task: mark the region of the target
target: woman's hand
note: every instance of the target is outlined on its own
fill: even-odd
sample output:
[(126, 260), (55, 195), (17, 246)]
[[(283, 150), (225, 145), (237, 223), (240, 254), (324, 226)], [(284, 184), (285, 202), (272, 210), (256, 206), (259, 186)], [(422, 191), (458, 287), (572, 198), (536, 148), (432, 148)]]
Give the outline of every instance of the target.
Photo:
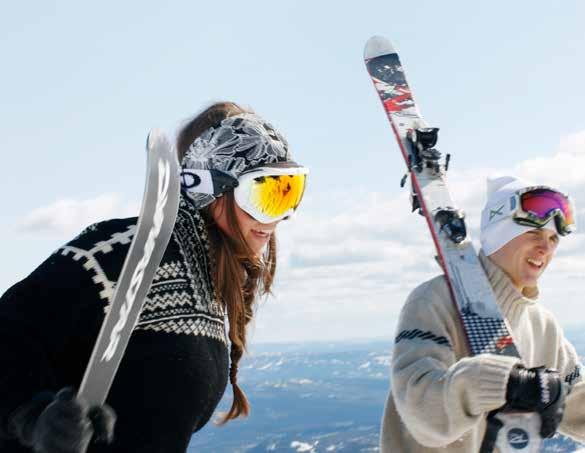
[(11, 418), (10, 423), (13, 432), (22, 444), (31, 448), (37, 453), (85, 453), (90, 441), (111, 443), (113, 439), (114, 426), (116, 419), (114, 411), (108, 405), (89, 407), (86, 402), (78, 398), (72, 388), (64, 388), (53, 397), (49, 394), (45, 393), (37, 395), (33, 401), (17, 409)]

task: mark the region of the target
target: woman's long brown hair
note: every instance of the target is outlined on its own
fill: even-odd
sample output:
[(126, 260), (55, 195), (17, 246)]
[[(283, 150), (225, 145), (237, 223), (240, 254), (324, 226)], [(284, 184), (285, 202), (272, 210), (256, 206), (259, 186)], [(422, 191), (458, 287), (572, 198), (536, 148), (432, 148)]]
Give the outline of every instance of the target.
[[(228, 315), (229, 327), (228, 335), (231, 343), (229, 379), (233, 389), (233, 400), (231, 408), (219, 421), (220, 426), (240, 416), (247, 416), (251, 408), (244, 393), (237, 383), (238, 364), (246, 348), (246, 327), (253, 317), (254, 311), (254, 302), (257, 296), (270, 293), (276, 267), (276, 241), (273, 233), (262, 257), (256, 257), (245, 240), (237, 221), (235, 203), (233, 192), (223, 194), (224, 200), (222, 208), (226, 210), (228, 228), (234, 233), (232, 237), (224, 233), (214, 221), (211, 212), (211, 205), (201, 210), (207, 223), (213, 255), (212, 273), (217, 296), (223, 303)], [(253, 112), (230, 102), (219, 102), (210, 106), (185, 125), (180, 132), (177, 139), (177, 149), (181, 161), (192, 142), (206, 130), (219, 125), (223, 119), (236, 114)]]

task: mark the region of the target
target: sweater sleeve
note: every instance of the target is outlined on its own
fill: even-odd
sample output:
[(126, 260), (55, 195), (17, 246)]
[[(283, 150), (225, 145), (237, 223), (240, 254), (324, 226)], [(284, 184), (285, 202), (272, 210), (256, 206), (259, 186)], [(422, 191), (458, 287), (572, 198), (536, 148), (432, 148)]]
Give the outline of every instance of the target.
[(560, 432), (582, 443), (585, 443), (585, 404), (585, 383), (581, 374), (581, 367), (580, 360), (572, 344), (561, 334), (560, 345), (558, 359), (558, 368), (565, 381), (570, 386), (570, 391), (566, 399), (566, 405), (564, 415), (561, 423), (559, 427)]
[(79, 264), (56, 253), (50, 257), (26, 278), (8, 289), (0, 299), (0, 382), (0, 436), (10, 437), (7, 427), (7, 422), (12, 411), (20, 405), (29, 401), (37, 393), (44, 390), (55, 391), (63, 372), (63, 355), (72, 342), (74, 326), (79, 322), (78, 313), (75, 309), (78, 301), (85, 297), (84, 289), (91, 285), (87, 273), (82, 271)]
[(487, 354), (457, 359), (466, 354), (456, 354), (456, 350), (467, 350), (461, 343), (465, 341), (444, 281), (434, 280), (414, 290), (401, 312), (392, 361), (392, 393), (398, 413), (411, 434), (420, 444), (430, 447), (442, 447), (454, 442), (481, 422), (485, 413), (502, 406), (505, 402), (505, 391), (510, 370), (519, 359)]

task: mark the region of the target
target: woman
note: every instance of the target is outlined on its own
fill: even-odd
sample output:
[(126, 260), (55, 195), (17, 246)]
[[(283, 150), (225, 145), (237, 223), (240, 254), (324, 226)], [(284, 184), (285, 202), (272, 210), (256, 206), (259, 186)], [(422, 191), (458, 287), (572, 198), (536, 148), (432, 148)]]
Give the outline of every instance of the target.
[[(246, 347), (246, 326), (252, 318), (255, 297), (270, 292), (276, 266), (275, 227), (296, 209), (302, 197), (307, 170), (292, 161), (285, 138), (259, 116), (232, 103), (216, 103), (185, 125), (177, 137), (177, 148), (182, 165), (182, 193), (175, 227), (108, 397), (106, 406), (88, 408), (73, 392), (81, 380), (130, 243), (137, 219), (115, 219), (92, 225), (52, 255), (28, 277), (10, 288), (0, 300), (0, 437), (0, 451), (49, 453), (82, 451), (89, 445), (88, 452), (185, 452), (192, 433), (202, 428), (209, 420), (223, 394), (229, 377), (234, 395), (232, 406), (220, 423), (248, 414), (249, 403), (237, 383), (238, 364)], [(224, 323), (226, 315), (230, 326), (227, 335)]]
[[(539, 430), (542, 437), (551, 437), (557, 430), (581, 442), (585, 442), (585, 384), (580, 374), (580, 360), (574, 348), (565, 338), (561, 328), (552, 314), (538, 303), (538, 281), (553, 258), (560, 239), (575, 230), (574, 211), (568, 197), (553, 188), (533, 185), (514, 177), (503, 176), (488, 181), (488, 199), (482, 214), (480, 260), (522, 358), (483, 353), (470, 358), (465, 337), (444, 277), (439, 276), (422, 284), (411, 293), (401, 314), (394, 347), (391, 370), (392, 391), (388, 398), (382, 424), (381, 452), (443, 452), (464, 453), (480, 451), (488, 423), (489, 440), (493, 441), (498, 431), (497, 413), (502, 410), (536, 412), (539, 418)], [(567, 388), (572, 391), (566, 396)]]

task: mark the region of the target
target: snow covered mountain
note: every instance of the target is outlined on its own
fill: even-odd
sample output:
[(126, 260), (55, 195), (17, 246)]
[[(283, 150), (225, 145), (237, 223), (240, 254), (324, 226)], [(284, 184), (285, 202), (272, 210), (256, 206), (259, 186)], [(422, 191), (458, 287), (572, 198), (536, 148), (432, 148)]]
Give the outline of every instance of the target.
[[(252, 404), (251, 416), (246, 420), (230, 422), (225, 427), (217, 427), (210, 424), (192, 438), (189, 452), (237, 453), (278, 452), (378, 452), (379, 425), (389, 385), (389, 371), (391, 340), (385, 341), (355, 343), (264, 345), (256, 346), (251, 356), (243, 361), (239, 379)], [(543, 452), (585, 452), (585, 448), (559, 435), (546, 440)], [(585, 353), (585, 330), (571, 332), (570, 338), (581, 354)], [(232, 399), (229, 388), (219, 408), (225, 411)]]

